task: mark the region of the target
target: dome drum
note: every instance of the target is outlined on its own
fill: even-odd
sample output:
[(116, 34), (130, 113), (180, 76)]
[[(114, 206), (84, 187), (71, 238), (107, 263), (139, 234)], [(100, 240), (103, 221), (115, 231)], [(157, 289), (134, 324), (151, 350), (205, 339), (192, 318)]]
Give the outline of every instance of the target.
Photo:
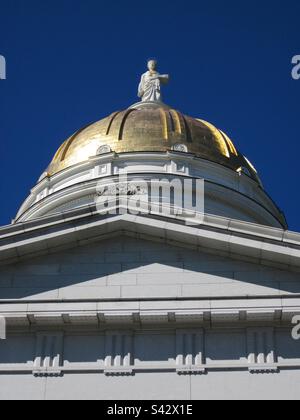
[(124, 173), (134, 184), (138, 180), (151, 181), (169, 179), (205, 179), (205, 212), (229, 218), (233, 215), (244, 221), (280, 227), (285, 223), (284, 219), (274, 203), (265, 193), (256, 181), (242, 173), (240, 174), (222, 165), (217, 165), (213, 162), (198, 158), (190, 154), (172, 151), (160, 153), (156, 152), (132, 153), (117, 154), (113, 153), (99, 155), (79, 164), (70, 167), (50, 177), (46, 177), (39, 182), (21, 208), (16, 218), (16, 222), (32, 220), (62, 212), (71, 211), (86, 206), (94, 206), (97, 198), (97, 189), (99, 185), (105, 187), (122, 179)]

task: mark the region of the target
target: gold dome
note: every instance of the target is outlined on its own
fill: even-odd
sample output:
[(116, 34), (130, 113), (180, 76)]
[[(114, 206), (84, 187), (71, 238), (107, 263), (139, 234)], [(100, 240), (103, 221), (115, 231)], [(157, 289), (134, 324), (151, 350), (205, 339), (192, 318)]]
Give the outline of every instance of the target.
[(199, 157), (228, 167), (236, 171), (244, 171), (253, 178), (258, 180), (256, 172), (250, 162), (239, 153), (227, 135), (209, 123), (202, 120), (186, 116), (175, 110), (164, 106), (139, 104), (126, 110), (113, 113), (108, 117), (81, 129), (64, 142), (55, 155), (46, 173), (51, 176), (67, 168), (85, 161), (94, 156), (106, 150), (117, 153), (144, 152), (166, 152), (172, 150), (181, 150)]

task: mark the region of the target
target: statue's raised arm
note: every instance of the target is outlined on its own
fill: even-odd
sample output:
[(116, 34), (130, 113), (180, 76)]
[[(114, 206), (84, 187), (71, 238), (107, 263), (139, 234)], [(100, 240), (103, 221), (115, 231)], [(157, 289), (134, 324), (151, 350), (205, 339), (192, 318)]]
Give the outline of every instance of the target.
[(138, 95), (143, 102), (162, 102), (161, 88), (161, 84), (167, 84), (170, 78), (169, 75), (160, 75), (157, 69), (157, 60), (148, 60), (148, 71), (142, 75), (141, 80), (138, 91)]
[(167, 75), (159, 75), (159, 80), (160, 78), (161, 83), (166, 84), (168, 84), (170, 79), (170, 76), (166, 74)]

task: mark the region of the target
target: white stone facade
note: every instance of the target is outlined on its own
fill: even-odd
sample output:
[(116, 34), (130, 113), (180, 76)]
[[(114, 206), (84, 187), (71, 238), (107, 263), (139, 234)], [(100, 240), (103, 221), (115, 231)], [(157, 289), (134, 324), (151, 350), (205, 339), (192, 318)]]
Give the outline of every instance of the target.
[(199, 227), (182, 226), (175, 220), (157, 220), (153, 218), (126, 215), (104, 218), (88, 209), (10, 226), (0, 231), (0, 312), (7, 320), (8, 338), (0, 343), (0, 399), (262, 399), (299, 399), (298, 384), (300, 377), (300, 342), (292, 339), (292, 317), (300, 313), (300, 235), (278, 229), (206, 215), (203, 225)]

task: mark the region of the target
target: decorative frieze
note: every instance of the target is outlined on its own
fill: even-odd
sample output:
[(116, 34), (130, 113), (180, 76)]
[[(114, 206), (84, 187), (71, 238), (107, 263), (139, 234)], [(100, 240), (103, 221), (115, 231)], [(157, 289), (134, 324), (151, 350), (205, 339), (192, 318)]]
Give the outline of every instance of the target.
[[(90, 328), (82, 323), (80, 329), (76, 330), (72, 327), (64, 332), (56, 330), (45, 332), (37, 332), (35, 336), (8, 332), (7, 339), (0, 341), (0, 372), (32, 372), (36, 376), (56, 376), (67, 373), (75, 372), (79, 373), (92, 372), (109, 376), (123, 376), (137, 374), (141, 372), (158, 372), (173, 371), (180, 375), (203, 374), (213, 371), (248, 371), (252, 373), (276, 373), (280, 370), (295, 368), (300, 368), (300, 356), (295, 359), (295, 354), (300, 345), (295, 341), (295, 347), (291, 348), (289, 343), (283, 345), (290, 330), (286, 329), (269, 327), (260, 327), (244, 329), (226, 328), (211, 329), (207, 330), (200, 328), (160, 329), (155, 329), (151, 323), (145, 329), (136, 331), (122, 328), (97, 332), (95, 327)], [(26, 343), (26, 359), (19, 358), (18, 347), (22, 342)], [(277, 351), (276, 342), (281, 343)]]
[(251, 328), (247, 329), (247, 343), (248, 361), (250, 366), (248, 370), (252, 373), (267, 373), (278, 372), (278, 367), (276, 364), (277, 360), (275, 348), (275, 335), (274, 328), (270, 327), (266, 328), (261, 327), (259, 328)]
[(34, 369), (33, 374), (36, 376), (57, 376), (61, 375), (62, 371), (63, 363), (63, 344), (64, 336), (63, 332), (39, 332), (36, 336), (36, 354), (34, 362)]
[(199, 329), (195, 330), (176, 330), (176, 365), (178, 374), (203, 374), (207, 371), (204, 367), (205, 361), (204, 350), (205, 352), (204, 341), (204, 329)]
[(133, 372), (133, 333), (129, 331), (128, 332), (120, 331), (111, 331), (106, 333), (105, 344), (105, 369), (104, 371), (106, 375), (131, 375)]

